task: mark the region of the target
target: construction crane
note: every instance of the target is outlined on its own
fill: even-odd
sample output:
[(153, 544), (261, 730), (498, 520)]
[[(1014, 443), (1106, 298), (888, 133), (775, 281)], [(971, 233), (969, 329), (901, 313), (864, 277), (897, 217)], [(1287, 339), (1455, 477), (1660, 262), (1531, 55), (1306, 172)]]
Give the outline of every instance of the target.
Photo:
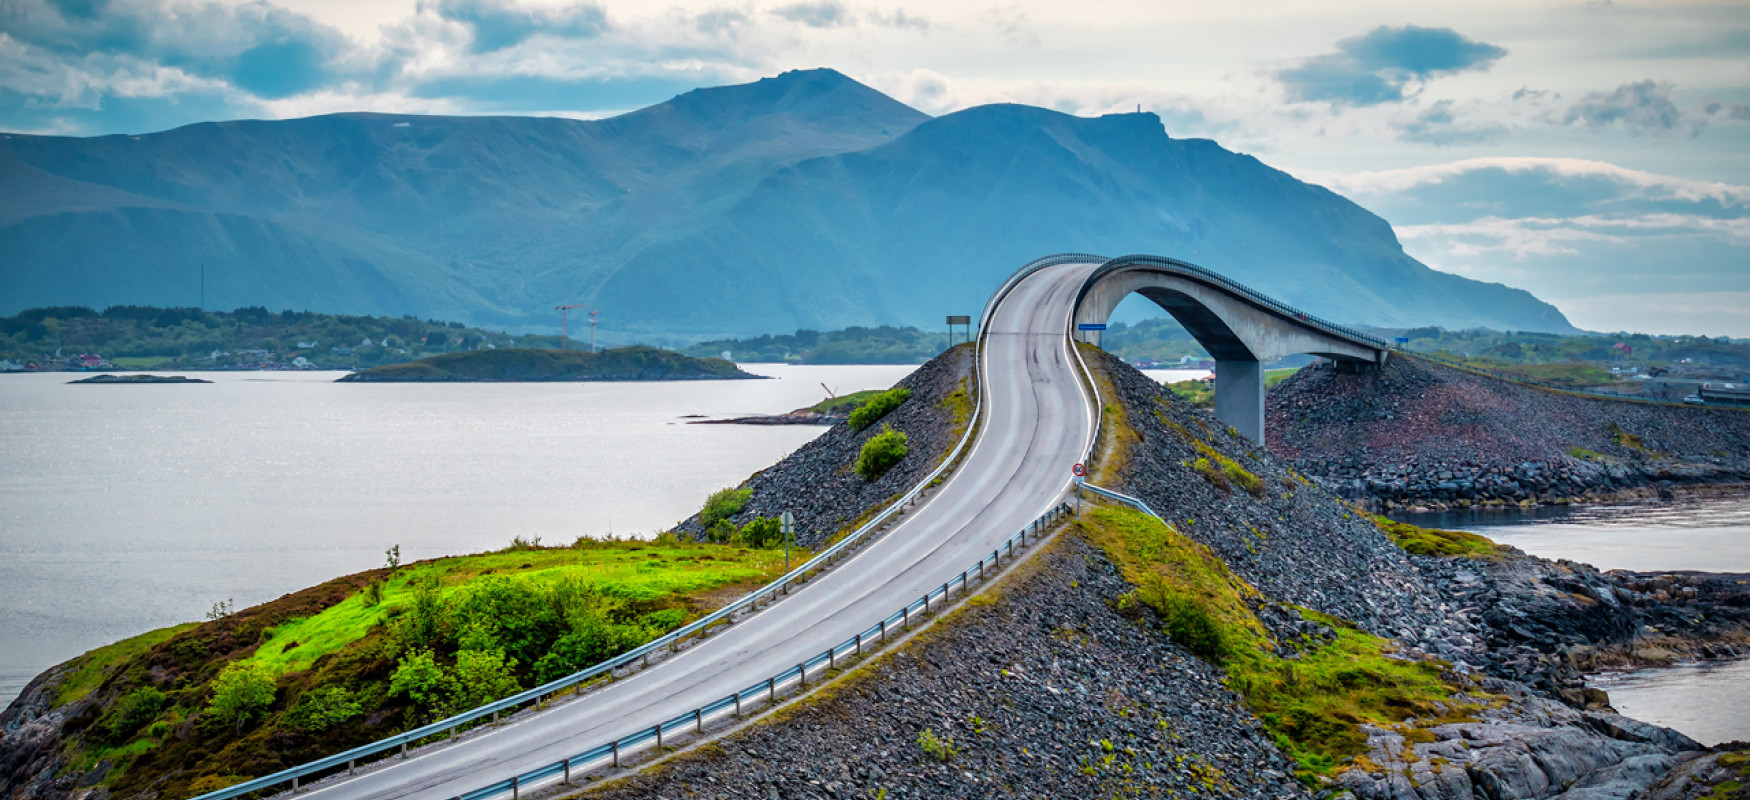
[[(568, 322), (567, 315), (569, 310), (586, 307), (582, 305), (560, 305), (553, 309), (562, 311), (562, 350), (568, 349)], [(594, 318), (595, 312), (591, 310), (591, 352), (594, 352)]]

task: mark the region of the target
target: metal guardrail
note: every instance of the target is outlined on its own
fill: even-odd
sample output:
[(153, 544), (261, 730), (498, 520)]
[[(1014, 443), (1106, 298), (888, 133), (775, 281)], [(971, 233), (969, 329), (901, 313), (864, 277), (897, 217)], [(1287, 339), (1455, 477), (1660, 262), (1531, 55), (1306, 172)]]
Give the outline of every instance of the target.
[(1068, 503), (1060, 503), (963, 571), (855, 635), (755, 684), (645, 729), (455, 797), (454, 800), (485, 800), (508, 792), (514, 800), (524, 791), (554, 782), (573, 783), (573, 778), (604, 766), (618, 767), (626, 754), (651, 746), (664, 747), (666, 738), (689, 730), (702, 734), (707, 723), (727, 715), (742, 716), (750, 702), (776, 703), (779, 690), (791, 686), (806, 687), (810, 674), (819, 675), (822, 669), (836, 669), (841, 661), (862, 655), (867, 648), (883, 643), (895, 629), (909, 628), (913, 618), (931, 612), (933, 602), (939, 607), (957, 589), (963, 597), (975, 581), (985, 581), (987, 564), (993, 574), (1006, 558), (1012, 559), (1016, 551), (1044, 537), (1052, 523), (1073, 512)]
[(1082, 481), (1078, 481), (1078, 488), (1091, 492), (1096, 495), (1128, 505), (1163, 521), (1165, 520), (1142, 500), (1139, 498), (1113, 491)]
[[(648, 658), (658, 651), (677, 648), (682, 640), (701, 634), (745, 609), (757, 609), (761, 601), (771, 602), (788, 593), (791, 585), (806, 582), (810, 573), (842, 556), (883, 530), (884, 526), (930, 490), (932, 483), (955, 465), (980, 425), (984, 406), (984, 387), (980, 379), (972, 416), (958, 444), (940, 464), (907, 492), (854, 532), (781, 577), (702, 618), (621, 655), (575, 673), (424, 726), (281, 771), (191, 798), (191, 800), (228, 800), (289, 783), (294, 794), (305, 779), (344, 769), (353, 773), (360, 761), (394, 750), (405, 756), (410, 745), (448, 732), (452, 738), (460, 728), (488, 718), (496, 722), (501, 714), (528, 703), (538, 704), (550, 695), (591, 681)], [(976, 377), (983, 337), (982, 325), (974, 355), (974, 372)]]

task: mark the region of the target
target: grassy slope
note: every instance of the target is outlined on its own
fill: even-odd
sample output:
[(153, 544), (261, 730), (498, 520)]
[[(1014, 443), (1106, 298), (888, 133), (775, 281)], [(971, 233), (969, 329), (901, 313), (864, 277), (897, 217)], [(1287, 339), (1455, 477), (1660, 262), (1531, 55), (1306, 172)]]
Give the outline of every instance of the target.
[[(585, 540), (570, 548), (515, 547), (492, 553), (438, 559), (345, 577), (214, 621), (164, 628), (81, 655), (57, 695), (61, 704), (91, 696), (98, 703), (68, 722), (64, 750), (74, 768), (88, 770), (106, 759), (114, 764), (102, 782), (121, 797), (149, 789), (179, 796), (218, 787), (382, 737), (418, 722), (406, 699), (388, 696), (387, 679), (403, 649), (385, 623), (405, 613), (413, 600), (413, 586), (435, 581), (441, 596), (452, 600), (488, 575), (547, 587), (559, 581), (580, 581), (600, 591), (631, 618), (652, 619), (652, 610), (680, 609), (660, 616), (668, 630), (721, 604), (718, 599), (783, 572), (780, 552), (666, 540), (661, 543)], [(218, 670), (235, 660), (264, 666), (276, 681), (276, 698), (264, 720), (238, 728), (213, 723), (205, 708)], [(288, 712), (315, 689), (345, 687), (364, 707), (355, 722), (318, 736), (293, 727)], [(105, 731), (120, 697), (150, 684), (168, 697), (167, 708), (138, 732), (118, 740)], [(383, 580), (381, 601), (367, 601), (374, 580)], [(523, 664), (522, 685), (532, 683)]]
[(597, 353), (527, 349), (502, 349), (443, 354), (415, 362), (374, 368), (343, 378), (350, 381), (420, 382), (437, 381), (559, 381), (582, 380), (653, 380), (739, 378), (752, 377), (731, 363), (717, 359), (699, 359), (674, 352), (645, 347), (627, 347)]
[[(1168, 388), (1182, 398), (1202, 407), (1213, 407), (1214, 399), (1214, 387), (1212, 383), (1199, 379), (1167, 383)], [(1289, 377), (1297, 371), (1298, 367), (1265, 370), (1265, 389), (1268, 390)]]
[[(1119, 601), (1121, 611), (1145, 604), (1165, 621), (1167, 633), (1184, 646), (1226, 670), (1228, 686), (1241, 694), (1284, 750), (1298, 761), (1302, 779), (1340, 771), (1366, 751), (1362, 724), (1392, 727), (1415, 737), (1418, 728), (1464, 718), (1480, 698), (1469, 697), (1443, 676), (1444, 663), (1399, 660), (1391, 642), (1310, 610), (1296, 609), (1306, 618), (1330, 627), (1330, 637), (1278, 643), (1253, 612), (1254, 604), (1266, 601), (1257, 590), (1230, 572), (1217, 556), (1157, 519), (1130, 509), (1097, 507), (1083, 518), (1080, 530), (1108, 554), (1137, 589)], [(1281, 644), (1298, 651), (1293, 659), (1277, 654)]]

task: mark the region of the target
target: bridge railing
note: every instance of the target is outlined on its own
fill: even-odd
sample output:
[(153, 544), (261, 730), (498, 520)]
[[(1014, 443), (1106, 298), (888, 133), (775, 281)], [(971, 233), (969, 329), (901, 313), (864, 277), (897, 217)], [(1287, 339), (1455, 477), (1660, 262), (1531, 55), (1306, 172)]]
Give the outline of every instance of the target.
[(1176, 272), (1220, 287), (1244, 298), (1249, 302), (1264, 307), (1292, 320), (1335, 336), (1348, 339), (1362, 345), (1384, 351), (1392, 349), (1385, 341), (1356, 330), (1309, 314), (1265, 295), (1218, 272), (1187, 262), (1167, 257), (1140, 254), (1123, 256), (1107, 260), (1089, 279), (1090, 285), (1106, 271), (1133, 265), (1143, 265)]
[[(958, 443), (936, 468), (862, 526), (791, 571), (702, 618), (611, 659), (547, 683), (451, 716), (445, 719), (281, 771), (198, 796), (190, 800), (227, 800), (288, 784), (295, 793), (306, 780), (339, 771), (354, 772), (360, 762), (394, 751), (404, 756), (411, 745), (448, 733), (453, 738), (460, 729), (485, 720), (497, 721), (502, 715), (527, 704), (538, 704), (557, 693), (606, 677), (623, 668), (629, 669), (639, 662), (647, 664), (653, 655), (678, 649), (683, 640), (709, 634), (713, 626), (732, 621), (735, 613), (754, 610), (789, 593), (791, 586), (807, 582), (814, 572), (827, 566), (884, 532), (888, 524), (929, 492), (933, 483), (957, 464), (982, 421), (984, 390), (980, 379), (972, 416)], [(981, 328), (974, 352), (974, 372), (976, 377), (983, 335)]]
[(856, 634), (756, 683), (636, 732), (456, 796), (453, 800), (485, 800), (509, 793), (513, 800), (525, 791), (559, 782), (568, 784), (596, 769), (619, 766), (626, 755), (653, 746), (662, 747), (668, 739), (690, 732), (702, 734), (706, 725), (729, 715), (740, 717), (751, 706), (776, 703), (780, 692), (792, 686), (805, 688), (812, 675), (819, 680), (825, 670), (834, 669), (910, 627), (912, 622), (944, 604), (956, 591), (964, 597), (974, 585), (994, 578), (1005, 560), (1012, 560), (1018, 551), (1046, 537), (1054, 523), (1074, 512), (1069, 504), (1061, 502), (959, 573)]

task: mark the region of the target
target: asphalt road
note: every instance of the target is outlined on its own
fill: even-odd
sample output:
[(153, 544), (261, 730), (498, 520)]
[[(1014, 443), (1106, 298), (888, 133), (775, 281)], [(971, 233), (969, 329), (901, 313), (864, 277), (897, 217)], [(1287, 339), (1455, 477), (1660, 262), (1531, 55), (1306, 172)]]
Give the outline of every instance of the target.
[(795, 590), (790, 597), (648, 669), (595, 691), (588, 697), (464, 739), (457, 744), (434, 747), (388, 767), (304, 792), (303, 796), (325, 800), (361, 798), (448, 798), (553, 762), (674, 717), (760, 681), (850, 637), (958, 573), (1056, 504), (1071, 481), (1070, 469), (1092, 439), (1092, 418), (1065, 335), (1076, 292), (1094, 264), (1051, 267), (1022, 280), (998, 308), (986, 332), (984, 356), (985, 424), (965, 461), (926, 504), (909, 513), (904, 522), (837, 568)]

